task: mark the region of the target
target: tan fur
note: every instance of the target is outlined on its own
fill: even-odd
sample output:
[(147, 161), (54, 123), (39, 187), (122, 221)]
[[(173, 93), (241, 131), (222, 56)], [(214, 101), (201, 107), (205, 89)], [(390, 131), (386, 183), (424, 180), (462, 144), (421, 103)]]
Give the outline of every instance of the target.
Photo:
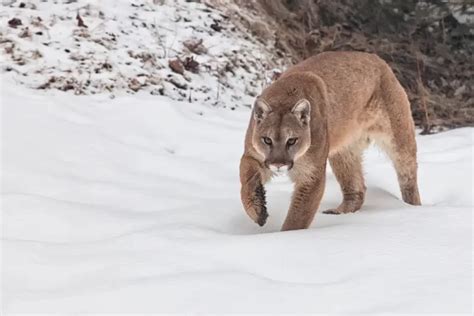
[[(343, 193), (343, 202), (336, 208), (326, 212), (336, 214), (354, 212), (362, 207), (366, 190), (362, 168), (362, 153), (372, 139), (387, 152), (396, 170), (403, 200), (409, 204), (420, 205), (417, 181), (416, 145), (414, 127), (407, 95), (388, 65), (376, 55), (356, 52), (326, 52), (310, 58), (290, 68), (276, 81), (264, 90), (257, 99), (245, 138), (245, 149), (240, 168), (241, 190), (242, 203), (249, 216), (260, 225), (264, 225), (267, 215), (263, 186), (273, 175), (269, 169), (284, 165), (290, 167), (289, 175), (296, 185), (289, 211), (281, 230), (303, 229), (309, 227), (317, 210), (324, 191), (326, 163), (328, 159)], [(296, 139), (296, 144), (289, 145)]]

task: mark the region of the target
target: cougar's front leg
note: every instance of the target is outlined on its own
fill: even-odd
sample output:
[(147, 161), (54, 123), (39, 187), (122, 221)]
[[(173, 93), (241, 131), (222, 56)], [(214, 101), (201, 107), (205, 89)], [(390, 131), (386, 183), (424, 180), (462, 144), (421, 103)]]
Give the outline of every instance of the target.
[(305, 177), (305, 181), (300, 183), (296, 182), (295, 189), (290, 207), (285, 221), (282, 227), (282, 231), (302, 229), (305, 229), (309, 227), (319, 206), (324, 191), (325, 183), (325, 165), (312, 172), (312, 173), (309, 177)]
[(262, 227), (265, 223), (268, 216), (266, 207), (265, 190), (263, 184), (267, 181), (265, 174), (264, 168), (259, 161), (250, 156), (244, 154), (241, 159), (240, 166), (241, 196), (242, 203), (246, 212), (252, 220)]

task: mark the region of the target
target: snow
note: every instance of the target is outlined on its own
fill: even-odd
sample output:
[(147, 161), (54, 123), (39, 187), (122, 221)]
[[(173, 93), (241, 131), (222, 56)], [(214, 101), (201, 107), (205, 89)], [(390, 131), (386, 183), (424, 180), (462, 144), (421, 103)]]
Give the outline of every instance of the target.
[[(66, 313), (211, 312), (296, 313), (320, 312), (471, 313), (472, 304), (473, 128), (465, 128), (418, 138), (420, 190), (424, 206), (415, 207), (402, 203), (394, 171), (386, 157), (374, 147), (366, 153), (365, 166), (368, 191), (364, 209), (354, 214), (335, 216), (318, 213), (310, 229), (280, 233), (293, 188), (286, 177), (276, 177), (268, 187), (269, 219), (264, 227), (257, 226), (247, 216), (240, 205), (238, 168), (252, 102), (277, 69), (284, 69), (289, 62), (257, 40), (238, 18), (250, 19), (232, 1), (214, 1), (223, 11), (204, 3), (165, 0), (103, 1), (80, 0), (44, 1), (5, 0), (1, 3), (0, 26), (2, 196), (1, 311), (7, 313)], [(320, 211), (337, 206), (342, 197), (337, 183), (330, 170)], [(187, 70), (181, 75), (170, 70), (169, 60), (192, 58), (200, 63), (198, 74)], [(201, 41), (205, 49), (195, 53), (184, 46), (187, 41)], [(7, 26), (12, 18), (20, 18), (23, 24), (15, 28)], [(78, 12), (88, 28), (78, 26), (76, 18)]]
[[(15, 81), (35, 89), (57, 89), (77, 94), (109, 93), (113, 97), (126, 93), (131, 94), (143, 90), (152, 94), (165, 95), (175, 100), (187, 100), (198, 103), (231, 108), (242, 106), (250, 107), (254, 98), (265, 84), (273, 68), (281, 65), (283, 59), (276, 56), (271, 48), (266, 46), (239, 25), (234, 18), (206, 4), (183, 0), (142, 0), (126, 1), (104, 0), (25, 1), (6, 0), (1, 3), (0, 26), (0, 48), (4, 58), (0, 62), (1, 69), (11, 73)], [(192, 58), (199, 63), (198, 72), (186, 71), (181, 75), (171, 71), (169, 61), (179, 59), (185, 62), (186, 58)], [(184, 46), (187, 41), (195, 42), (202, 41), (202, 49), (193, 51)], [(19, 19), (22, 24), (16, 27), (9, 27), (9, 21), (14, 18)], [(77, 15), (83, 20), (85, 27), (78, 26)]]
[[(472, 295), (472, 178), (473, 128), (465, 128), (434, 135), (418, 137), (420, 190), (424, 206), (414, 207), (401, 202), (395, 174), (387, 158), (374, 147), (366, 153), (365, 166), (368, 191), (364, 209), (354, 214), (334, 216), (318, 213), (310, 230), (278, 232), (287, 210), (292, 187), (286, 178), (276, 178), (268, 188), (269, 218), (263, 229), (253, 223), (242, 209), (239, 198), (238, 166), (250, 112), (244, 106), (233, 111), (194, 103), (181, 102), (143, 92), (111, 98), (104, 94), (80, 96), (54, 90), (32, 90), (17, 84), (4, 73), (2, 80), (2, 312), (9, 313), (95, 312), (99, 313), (176, 312), (216, 312), (292, 313), (315, 312), (471, 313)], [(336, 206), (341, 196), (335, 177), (328, 171), (327, 185), (320, 210)]]

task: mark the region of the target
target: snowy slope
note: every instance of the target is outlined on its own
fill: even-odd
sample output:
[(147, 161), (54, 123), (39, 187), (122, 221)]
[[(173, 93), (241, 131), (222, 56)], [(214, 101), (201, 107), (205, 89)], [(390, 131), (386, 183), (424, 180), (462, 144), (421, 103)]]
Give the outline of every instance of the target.
[[(401, 202), (394, 172), (386, 158), (374, 148), (365, 155), (368, 192), (365, 207), (355, 214), (335, 216), (318, 213), (310, 230), (279, 232), (291, 194), (291, 184), (278, 177), (270, 187), (268, 196), (270, 217), (265, 227), (259, 228), (244, 214), (239, 199), (238, 167), (249, 111), (243, 108), (232, 111), (176, 101), (144, 92), (111, 100), (105, 95), (79, 96), (57, 91), (36, 91), (14, 84), (10, 78), (2, 77), (2, 218), (2, 311), (7, 312), (266, 312), (397, 312), (470, 312), (472, 295), (472, 175), (473, 129), (466, 128), (419, 138), (420, 186), (424, 207), (412, 207)], [(341, 198), (334, 175), (330, 174), (321, 209), (336, 206)]]
[[(0, 5), (0, 70), (11, 74), (15, 81), (35, 89), (56, 89), (76, 94), (108, 93), (113, 97), (126, 93), (133, 94), (138, 91), (146, 91), (154, 95), (164, 95), (173, 99), (231, 108), (242, 106), (250, 107), (253, 99), (265, 84), (273, 69), (283, 62), (271, 49), (260, 42), (246, 30), (233, 23), (233, 19), (215, 8), (198, 2), (182, 0), (100, 0), (75, 0), (53, 1), (31, 0), (4, 0)], [(172, 71), (170, 62), (179, 64), (186, 69)]]

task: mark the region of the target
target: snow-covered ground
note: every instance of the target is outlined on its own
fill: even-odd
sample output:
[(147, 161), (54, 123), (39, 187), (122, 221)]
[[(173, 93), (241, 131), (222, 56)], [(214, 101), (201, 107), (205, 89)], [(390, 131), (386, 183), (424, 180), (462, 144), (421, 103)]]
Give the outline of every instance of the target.
[(184, 0), (100, 0), (68, 0), (54, 1), (32, 0), (1, 0), (0, 5), (0, 71), (10, 72), (15, 81), (35, 89), (56, 89), (76, 94), (108, 93), (113, 97), (124, 93), (133, 94), (141, 90), (156, 95), (164, 95), (176, 100), (232, 108), (251, 105), (253, 99), (272, 75), (272, 70), (284, 63), (284, 58), (277, 56), (274, 50), (261, 42), (238, 22), (240, 16), (231, 0), (225, 13), (208, 4)]
[[(107, 95), (79, 96), (54, 90), (36, 91), (16, 84), (4, 75), (1, 92), (2, 114), (2, 311), (7, 313), (96, 312), (261, 312), (272, 314), (284, 312), (405, 312), (470, 313), (472, 298), (472, 178), (473, 129), (466, 128), (418, 138), (420, 188), (424, 206), (415, 207), (402, 203), (393, 169), (383, 154), (373, 148), (367, 153), (365, 162), (368, 191), (365, 207), (355, 214), (336, 216), (318, 213), (311, 229), (279, 233), (290, 198), (291, 186), (285, 179), (276, 178), (268, 193), (270, 218), (262, 229), (246, 217), (239, 200), (238, 165), (249, 115), (249, 109), (238, 108), (234, 111), (172, 100), (142, 92), (110, 99)], [(321, 209), (337, 206), (341, 197), (334, 175), (330, 174)]]
[[(232, 1), (140, 0), (129, 1), (101, 0), (24, 1), (5, 0), (1, 2), (0, 23), (1, 116), (2, 191), (1, 202), (2, 236), (1, 313), (99, 312), (126, 313), (143, 312), (260, 312), (269, 314), (303, 312), (471, 312), (472, 295), (473, 129), (466, 128), (419, 138), (420, 186), (424, 207), (412, 207), (401, 202), (395, 174), (386, 157), (373, 147), (366, 155), (367, 198), (363, 209), (355, 214), (337, 216), (318, 214), (310, 230), (279, 233), (288, 206), (292, 187), (286, 178), (276, 178), (268, 189), (270, 219), (262, 229), (248, 219), (239, 202), (238, 166), (252, 101), (271, 76), (273, 67), (281, 68), (288, 63), (251, 34), (238, 18), (253, 22)], [(330, 172), (321, 210), (336, 206), (342, 197), (334, 177)], [(171, 69), (170, 63), (185, 65), (187, 69)]]

